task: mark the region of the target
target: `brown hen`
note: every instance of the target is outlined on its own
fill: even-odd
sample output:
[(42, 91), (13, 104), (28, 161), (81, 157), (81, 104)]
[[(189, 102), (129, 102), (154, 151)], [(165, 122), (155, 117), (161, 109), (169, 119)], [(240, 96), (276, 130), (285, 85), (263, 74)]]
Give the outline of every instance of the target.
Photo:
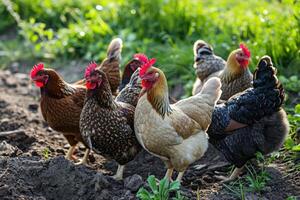
[[(37, 64), (31, 71), (31, 79), (35, 82), (36, 86), (40, 88), (41, 92), (41, 109), (43, 117), (50, 127), (57, 131), (62, 132), (71, 146), (66, 156), (67, 159), (71, 159), (75, 148), (78, 142), (82, 142), (84, 143), (80, 134), (79, 123), (80, 114), (82, 109), (86, 92), (85, 84), (84, 80), (80, 80), (73, 84), (70, 84), (64, 81), (62, 77), (53, 69), (44, 68), (44, 64)], [(119, 65), (122, 42), (120, 39), (113, 39), (108, 48), (107, 58), (102, 63), (99, 67), (101, 69), (108, 74), (110, 82), (115, 92), (116, 92), (120, 78)], [(83, 158), (80, 163), (85, 163), (89, 153), (89, 149), (87, 149)]]

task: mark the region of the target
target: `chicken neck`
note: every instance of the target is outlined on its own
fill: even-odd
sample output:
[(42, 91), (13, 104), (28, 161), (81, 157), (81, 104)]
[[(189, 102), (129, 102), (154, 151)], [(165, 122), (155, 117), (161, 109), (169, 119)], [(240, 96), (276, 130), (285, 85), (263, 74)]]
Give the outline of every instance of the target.
[(220, 76), (222, 83), (227, 83), (231, 82), (241, 76), (245, 70), (247, 70), (248, 69), (243, 69), (237, 61), (236, 58), (236, 53), (234, 50), (229, 56), (227, 60), (226, 66)]
[(60, 77), (58, 73), (51, 69), (47, 69), (47, 74), (49, 77), (47, 84), (43, 87), (41, 89), (41, 94), (47, 96), (54, 98), (63, 98), (72, 94), (77, 90), (69, 84), (67, 83)]
[(168, 87), (166, 78), (164, 74), (161, 70), (158, 69), (158, 71), (160, 75), (158, 78), (158, 79), (151, 89), (147, 92), (147, 98), (150, 103), (152, 106), (156, 111), (159, 114), (164, 118), (165, 116), (165, 114), (170, 114), (172, 111), (169, 100)]
[(113, 96), (111, 91), (110, 86), (107, 79), (104, 79), (100, 86), (95, 89), (91, 90), (90, 89), (87, 93), (88, 97), (94, 98), (97, 102), (99, 106), (103, 108), (114, 109), (118, 106), (117, 105), (113, 99)]

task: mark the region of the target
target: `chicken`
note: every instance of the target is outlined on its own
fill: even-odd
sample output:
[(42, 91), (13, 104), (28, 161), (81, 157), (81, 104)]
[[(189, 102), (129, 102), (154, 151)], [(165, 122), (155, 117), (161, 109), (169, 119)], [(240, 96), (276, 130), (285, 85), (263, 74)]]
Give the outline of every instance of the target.
[(197, 40), (194, 44), (193, 50), (194, 52), (194, 62), (195, 60), (194, 66), (197, 77), (195, 82), (193, 86), (193, 89), (192, 94), (194, 95), (200, 92), (205, 82), (210, 78), (214, 77), (218, 77), (220, 73), (224, 68), (227, 62), (220, 57), (215, 55), (213, 51), (213, 49), (209, 44), (202, 40)]
[(168, 169), (166, 173), (166, 177), (171, 179), (173, 168), (180, 172), (177, 177), (177, 181), (181, 181), (184, 172), (189, 165), (203, 156), (208, 147), (208, 140), (206, 131), (211, 121), (212, 112), (216, 102), (219, 98), (221, 94), (221, 84), (219, 78), (214, 78), (207, 82), (200, 93), (171, 105), (169, 102), (167, 81), (163, 72), (159, 69), (152, 66), (155, 62), (155, 59), (151, 59), (141, 67), (140, 74), (143, 88), (136, 108), (134, 121), (136, 136), (143, 148), (154, 155), (162, 159)]
[[(36, 86), (40, 88), (41, 92), (41, 100), (40, 104), (42, 113), (44, 119), (52, 129), (63, 133), (71, 147), (66, 155), (66, 159), (72, 159), (73, 153), (78, 142), (83, 142), (80, 132), (79, 125), (80, 114), (83, 107), (86, 91), (84, 80), (80, 80), (73, 84), (70, 84), (64, 81), (62, 77), (53, 69), (45, 68), (43, 64), (37, 64), (32, 69), (30, 75)], [(99, 68), (105, 71), (109, 76), (115, 92), (117, 88), (115, 85), (115, 81), (120, 79), (120, 73), (116, 73), (119, 69), (119, 64), (122, 42), (120, 39), (113, 39), (108, 48), (108, 56), (102, 63)], [(90, 150), (87, 149), (83, 158), (78, 164), (86, 163)]]
[(90, 149), (92, 149), (97, 153), (107, 158), (116, 160), (118, 164), (118, 169), (116, 175), (113, 177), (117, 180), (123, 179), (124, 165), (133, 159), (141, 149), (134, 132), (134, 113), (135, 109), (141, 89), (141, 84), (138, 75), (138, 70), (133, 74), (129, 83), (118, 95), (114, 101), (108, 80), (105, 73), (100, 69), (96, 69), (96, 64), (92, 63), (87, 68), (85, 74), (87, 93), (84, 106), (80, 118), (80, 126), (81, 134), (84, 140), (88, 145)]
[(120, 91), (129, 83), (131, 76), (136, 70), (138, 68), (142, 65), (143, 62), (146, 62), (147, 57), (144, 56), (146, 55), (140, 54), (135, 54), (134, 58), (128, 63), (126, 65), (124, 69), (124, 71), (122, 75), (122, 79), (121, 83), (119, 87), (119, 91)]
[(222, 91), (221, 100), (228, 100), (232, 96), (237, 93), (241, 92), (248, 88), (252, 87), (252, 75), (248, 67), (249, 61), (251, 54), (248, 48), (243, 44), (240, 45), (240, 48), (233, 51), (229, 55), (224, 69), (222, 70), (224, 63), (223, 59), (214, 55), (211, 47), (205, 42), (200, 40), (195, 43), (194, 48), (195, 62), (194, 67), (196, 70), (198, 78), (199, 78), (194, 85), (193, 94), (196, 94), (201, 88), (204, 82), (210, 78), (216, 76), (220, 78), (222, 85), (221, 89)]
[(284, 91), (276, 76), (276, 69), (274, 68), (270, 57), (265, 56), (261, 58), (254, 74), (253, 87), (232, 97), (224, 104), (217, 105), (212, 116), (212, 122), (207, 132), (210, 138), (209, 140), (216, 148), (222, 152), (228, 161), (232, 163), (237, 167), (229, 178), (221, 177), (223, 180), (228, 181), (235, 179), (239, 174), (246, 162), (250, 159), (255, 157), (255, 153), (258, 151), (265, 155), (279, 149), (283, 143), (285, 138), (289, 131), (289, 125), (285, 111), (281, 108), (284, 98)]

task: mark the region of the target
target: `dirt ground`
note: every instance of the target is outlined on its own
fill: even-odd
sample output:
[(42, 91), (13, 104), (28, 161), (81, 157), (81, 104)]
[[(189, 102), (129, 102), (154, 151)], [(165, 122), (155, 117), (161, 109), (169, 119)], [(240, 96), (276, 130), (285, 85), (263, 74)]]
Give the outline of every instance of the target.
[[(145, 185), (146, 178), (153, 173), (158, 179), (164, 176), (165, 168), (162, 162), (157, 158), (143, 151), (131, 162), (125, 167), (125, 181), (116, 181), (110, 177), (115, 173), (117, 166), (114, 161), (110, 161), (94, 153), (89, 156), (90, 162), (88, 166), (76, 165), (71, 161), (66, 160), (64, 156), (69, 146), (63, 136), (59, 133), (54, 131), (44, 122), (39, 109), (39, 90), (30, 83), (28, 75), (19, 73), (12, 74), (8, 71), (0, 71), (0, 135), (5, 132), (19, 130), (12, 134), (0, 137), (0, 199), (111, 199), (115, 200), (124, 199), (136, 199), (135, 194), (139, 187)], [(198, 195), (202, 199), (237, 199), (214, 176), (217, 172), (226, 175), (230, 169), (228, 164), (221, 154), (211, 146), (204, 157), (189, 167), (183, 179), (182, 188), (182, 194), (188, 199), (196, 199)], [(288, 164), (278, 160), (266, 168), (271, 178), (262, 193), (245, 193), (245, 199), (285, 199), (290, 196), (300, 196), (300, 173), (289, 169)], [(81, 158), (84, 152), (83, 146), (79, 146), (76, 152), (76, 157)]]

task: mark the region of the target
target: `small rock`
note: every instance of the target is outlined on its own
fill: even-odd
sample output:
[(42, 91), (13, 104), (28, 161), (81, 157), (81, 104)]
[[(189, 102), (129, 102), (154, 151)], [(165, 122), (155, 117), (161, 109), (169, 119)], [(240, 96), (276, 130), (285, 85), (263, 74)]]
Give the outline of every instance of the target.
[(0, 145), (0, 151), (13, 151), (14, 149), (14, 147), (13, 146), (9, 144), (8, 144), (5, 140), (1, 142)]
[(57, 151), (55, 152), (65, 155), (65, 153), (63, 149), (59, 148), (55, 150)]
[(10, 122), (10, 119), (6, 118), (2, 118), (4, 119), (1, 119), (0, 123), (1, 121), (1, 123), (5, 123)]
[(48, 132), (53, 132), (53, 129), (51, 127), (47, 127), (46, 130)]
[(38, 108), (38, 104), (34, 103), (28, 105), (28, 109), (33, 112), (37, 112)]
[(125, 178), (124, 183), (124, 187), (128, 189), (133, 192), (136, 192), (143, 184), (144, 183), (142, 177), (140, 175), (136, 174), (133, 174), (135, 175)]
[(8, 78), (4, 79), (7, 86), (10, 87), (14, 88), (17, 87), (17, 82), (15, 78), (13, 77), (6, 77)]
[(34, 149), (31, 153), (32, 156), (39, 156), (38, 152), (35, 150)]

